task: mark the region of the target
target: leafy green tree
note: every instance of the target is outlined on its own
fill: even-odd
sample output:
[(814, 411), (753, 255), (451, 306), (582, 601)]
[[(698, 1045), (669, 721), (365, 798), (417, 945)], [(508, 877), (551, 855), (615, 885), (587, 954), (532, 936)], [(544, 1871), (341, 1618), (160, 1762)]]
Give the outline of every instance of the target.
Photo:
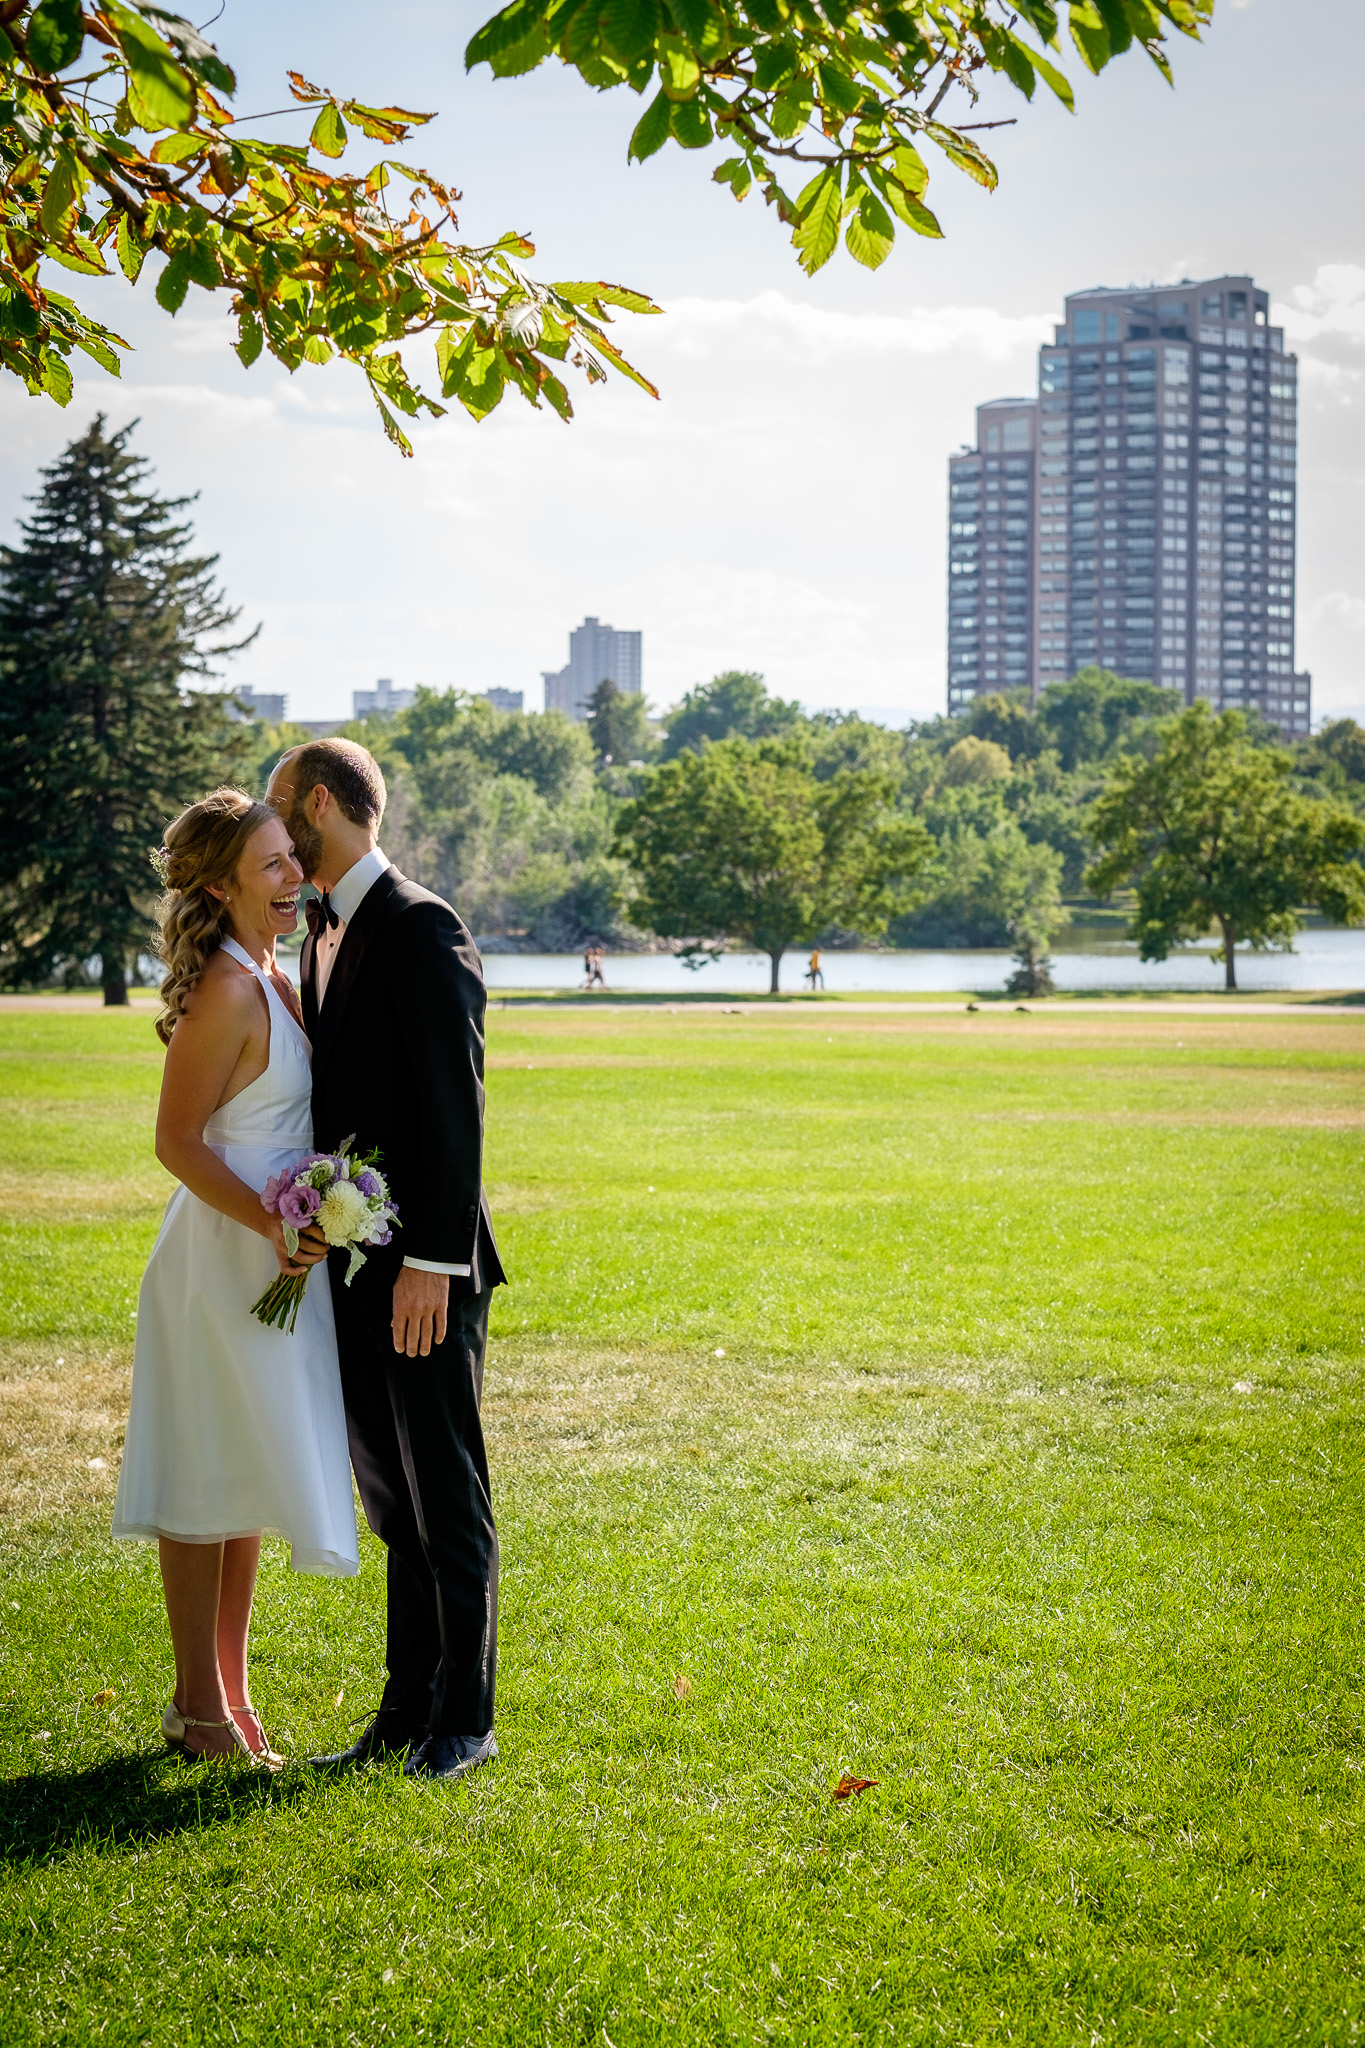
[(486, 699), (454, 691), (443, 693), (419, 687), (415, 704), (391, 720), (391, 744), (420, 774), (452, 749), (465, 749), (495, 773), (514, 775), (530, 783), (552, 806), (587, 787), (594, 754), (586, 729), (558, 710), (532, 715), (496, 712)]
[(1252, 743), (1241, 712), (1214, 714), (1200, 701), (1164, 726), (1151, 758), (1136, 756), (1116, 762), (1091, 813), (1091, 833), (1100, 854), (1085, 878), (1097, 895), (1129, 883), (1137, 888), (1137, 910), (1130, 927), (1144, 960), (1164, 960), (1174, 945), (1219, 929), (1227, 990), (1236, 990), (1234, 945), (1289, 948), (1301, 922), (1299, 910), (1313, 905), (1341, 923), (1365, 922), (1365, 880), (1355, 855), (1365, 843), (1365, 822), (1331, 802), (1307, 798), (1291, 788), (1292, 760), (1284, 749)]
[(895, 788), (890, 779), (867, 770), (841, 770), (825, 782), (815, 779), (808, 742), (733, 738), (686, 752), (650, 771), (642, 796), (625, 805), (617, 820), (615, 847), (636, 872), (640, 893), (632, 914), (664, 936), (678, 939), (735, 938), (769, 955), (772, 993), (779, 992), (781, 958), (787, 947), (835, 925), (870, 935), (884, 931), (888, 917), (909, 897), (933, 849), (922, 827), (891, 809)]
[(947, 787), (964, 786), (1001, 780), (1010, 776), (1012, 763), (1008, 751), (995, 741), (982, 739), (969, 733), (951, 747), (943, 759), (941, 775), (942, 784)]
[(651, 746), (647, 707), (642, 693), (623, 693), (612, 679), (604, 679), (590, 696), (587, 728), (599, 762), (621, 765), (645, 756)]
[(391, 791), (384, 840), (405, 871), (454, 900), (475, 931), (547, 950), (573, 949), (589, 936), (626, 944), (635, 937), (615, 906), (629, 895), (625, 866), (610, 854), (613, 807), (608, 793), (593, 774), (593, 751), (587, 730), (558, 712), (531, 715), (495, 712), (485, 699), (421, 689), (414, 705), (369, 729), (351, 729), (378, 753)]
[(905, 783), (906, 741), (904, 733), (867, 720), (854, 713), (824, 711), (810, 715), (804, 722), (811, 746), (814, 771), (818, 779), (828, 779), (841, 769), (870, 769), (887, 776), (899, 789)]
[[(939, 109), (956, 86), (976, 106), (979, 75), (994, 73), (1030, 99), (1040, 78), (1071, 110), (1072, 88), (1052, 57), (1060, 51), (1059, 7), (1050, 0), (926, 0), (912, 7), (885, 0), (822, 8), (760, 0), (627, 0), (592, 11), (567, 0), (512, 0), (470, 40), (466, 65), (487, 62), (496, 77), (528, 72), (552, 55), (574, 68), (597, 91), (624, 84), (641, 96), (656, 88), (631, 138), (630, 156), (643, 161), (671, 140), (690, 150), (720, 140), (736, 149), (712, 174), (741, 201), (755, 185), (791, 231), (802, 267), (812, 273), (830, 258), (841, 237), (854, 259), (875, 269), (891, 250), (898, 221), (920, 234), (938, 238), (942, 229), (923, 199), (930, 177), (921, 149), (927, 143), (989, 190), (998, 175), (969, 130), (1011, 123), (940, 120)], [(1212, 16), (1213, 0), (1066, 0), (1071, 37), (1083, 64), (1094, 73), (1136, 43), (1170, 79), (1166, 29), (1194, 38)], [(778, 183), (789, 163), (809, 180), (793, 198)]]
[(699, 750), (704, 743), (736, 738), (756, 740), (792, 732), (805, 723), (800, 705), (770, 696), (760, 674), (729, 670), (687, 693), (680, 705), (667, 715), (667, 733), (663, 750), (665, 759), (675, 758), (686, 750)]
[(1297, 750), (1300, 769), (1309, 780), (1359, 805), (1365, 798), (1365, 730), (1354, 719), (1344, 718), (1326, 723), (1317, 734), (1300, 744)]
[(1144, 680), (1119, 677), (1113, 672), (1094, 667), (1082, 670), (1068, 682), (1048, 684), (1040, 695), (1036, 717), (1045, 744), (1057, 750), (1063, 770), (1068, 773), (1086, 764), (1104, 761), (1146, 721), (1175, 714), (1182, 707), (1179, 694)]
[(292, 99), (315, 113), (307, 145), (251, 137), (227, 106), (235, 75), (198, 29), (146, 0), (111, 0), (87, 13), (76, 0), (5, 0), (0, 9), (0, 365), (63, 405), (71, 395), (70, 355), (77, 349), (117, 376), (124, 342), (48, 283), (45, 260), (78, 275), (105, 275), (113, 261), (135, 283), (149, 255), (158, 258), (157, 302), (174, 316), (191, 287), (230, 294), (244, 365), (267, 350), (290, 369), (340, 356), (363, 370), (390, 440), (406, 455), (412, 450), (397, 416), (445, 410), (411, 380), (399, 348), (416, 335), (433, 335), (440, 392), (481, 420), (511, 388), (569, 418), (573, 409), (560, 373), (566, 361), (597, 381), (612, 367), (652, 392), (605, 332), (615, 310), (658, 311), (642, 294), (603, 284), (534, 282), (521, 268), (534, 246), (515, 231), (479, 247), (454, 240), (456, 194), (430, 173), (389, 155), (361, 176), (336, 167), (353, 130), (386, 147), (401, 145), (433, 116), (339, 97), (290, 72)]
[(125, 1004), (127, 965), (148, 942), (156, 881), (149, 859), (170, 816), (218, 782), (249, 753), (251, 726), (232, 721), (225, 696), (186, 690), (185, 678), (208, 676), (215, 661), (235, 649), (216, 638), (236, 620), (212, 581), (217, 558), (190, 554), (190, 527), (177, 518), (189, 500), (159, 500), (147, 486), (148, 466), (128, 449), (131, 427), (109, 436), (100, 416), (45, 472), (33, 515), (22, 524), (22, 545), (0, 549), (0, 960), (9, 983), (44, 981), (57, 963), (99, 955), (105, 1004)]
[(1061, 857), (1046, 845), (1031, 843), (1015, 819), (1000, 810), (934, 817), (935, 856), (923, 904), (890, 925), (895, 944), (958, 947), (999, 947), (1014, 943), (1026, 918), (1044, 948), (1067, 918), (1060, 904)]
[(957, 723), (961, 733), (999, 745), (1013, 761), (1035, 758), (1047, 743), (1026, 690), (987, 693), (975, 699), (964, 716)]
[(1048, 951), (1058, 932), (1068, 923), (1068, 914), (1061, 900), (1062, 857), (1044, 844), (1030, 844), (1015, 870), (1006, 920), (1018, 965), (1006, 985), (1006, 992), (1035, 998), (1053, 993), (1052, 964)]

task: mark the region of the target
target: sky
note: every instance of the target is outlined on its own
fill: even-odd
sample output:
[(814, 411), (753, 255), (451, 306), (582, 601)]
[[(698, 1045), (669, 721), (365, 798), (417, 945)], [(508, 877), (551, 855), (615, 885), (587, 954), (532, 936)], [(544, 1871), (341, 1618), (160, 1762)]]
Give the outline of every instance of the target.
[[(541, 673), (566, 661), (568, 630), (588, 614), (644, 634), (645, 692), (659, 710), (725, 668), (757, 669), (778, 694), (900, 723), (945, 707), (946, 457), (971, 436), (976, 402), (1036, 389), (1036, 353), (1072, 290), (1250, 270), (1301, 363), (1298, 661), (1314, 673), (1314, 717), (1365, 716), (1365, 228), (1359, 203), (1365, 106), (1365, 14), (1356, 0), (1313, 0), (1313, 51), (1303, 50), (1303, 0), (1221, 0), (1202, 45), (1173, 37), (1174, 92), (1138, 52), (1091, 80), (1072, 56), (1078, 113), (995, 86), (970, 118), (1019, 117), (992, 137), (1001, 188), (988, 195), (944, 163), (929, 187), (945, 241), (902, 235), (876, 274), (840, 254), (807, 280), (772, 212), (710, 183), (714, 153), (664, 151), (642, 166), (625, 163), (639, 104), (626, 90), (599, 96), (559, 65), (514, 81), (463, 72), (463, 46), (494, 6), (393, 0), (380, 12), (355, 0), (228, 0), (211, 33), (238, 73), (240, 113), (284, 107), (286, 68), (369, 100), (440, 112), (401, 153), (461, 189), (460, 235), (477, 242), (515, 226), (537, 242), (534, 275), (632, 284), (665, 308), (660, 318), (621, 317), (615, 338), (661, 390), (657, 403), (622, 380), (576, 392), (571, 426), (512, 397), (480, 425), (458, 410), (418, 429), (411, 462), (385, 442), (359, 372), (339, 363), (290, 375), (264, 356), (247, 372), (231, 352), (226, 317), (194, 286), (175, 321), (121, 279), (91, 281), (85, 303), (136, 345), (118, 383), (88, 365), (65, 412), (6, 378), (0, 393), (0, 539), (13, 540), (39, 472), (98, 410), (135, 433), (166, 494), (196, 493), (195, 530), (255, 641), (228, 671), (235, 686), (286, 693), (296, 718), (348, 716), (352, 692), (386, 675), (399, 687), (520, 690), (539, 709)], [(307, 134), (303, 112), (263, 125), (281, 140)], [(378, 147), (362, 144), (347, 167), (367, 168)]]

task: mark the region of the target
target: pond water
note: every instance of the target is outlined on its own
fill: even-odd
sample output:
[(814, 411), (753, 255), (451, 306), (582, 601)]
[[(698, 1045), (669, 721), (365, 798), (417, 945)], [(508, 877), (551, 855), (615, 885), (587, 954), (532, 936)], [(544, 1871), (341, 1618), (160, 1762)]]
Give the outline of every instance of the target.
[[(1017, 964), (1006, 950), (904, 950), (887, 952), (825, 951), (822, 961), (826, 990), (845, 992), (999, 991)], [(1218, 991), (1223, 985), (1223, 965), (1210, 959), (1210, 948), (1183, 948), (1164, 963), (1142, 963), (1131, 945), (1086, 937), (1073, 951), (1063, 938), (1053, 951), (1054, 979), (1058, 989)], [(1365, 988), (1365, 931), (1310, 929), (1298, 935), (1293, 953), (1260, 953), (1238, 948), (1236, 962), (1238, 987), (1250, 991)], [(609, 991), (668, 994), (759, 994), (768, 990), (770, 969), (766, 956), (738, 951), (691, 972), (674, 955), (609, 953), (604, 967)], [(489, 989), (548, 990), (581, 987), (584, 979), (581, 955), (487, 953), (482, 960)], [(783, 958), (781, 980), (783, 991), (800, 992), (809, 953), (794, 948)]]

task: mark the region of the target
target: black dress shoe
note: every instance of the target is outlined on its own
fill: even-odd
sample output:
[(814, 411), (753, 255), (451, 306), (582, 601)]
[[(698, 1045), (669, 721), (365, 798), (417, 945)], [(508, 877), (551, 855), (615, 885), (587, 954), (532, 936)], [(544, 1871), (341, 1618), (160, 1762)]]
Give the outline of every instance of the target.
[(427, 1731), (415, 1725), (393, 1710), (381, 1709), (373, 1717), (355, 1743), (339, 1753), (311, 1756), (308, 1761), (313, 1768), (324, 1770), (341, 1770), (358, 1767), (394, 1756), (407, 1757), (427, 1739)]
[(500, 1753), (492, 1730), (485, 1734), (465, 1737), (429, 1733), (404, 1766), (404, 1777), (452, 1779), (468, 1774)]

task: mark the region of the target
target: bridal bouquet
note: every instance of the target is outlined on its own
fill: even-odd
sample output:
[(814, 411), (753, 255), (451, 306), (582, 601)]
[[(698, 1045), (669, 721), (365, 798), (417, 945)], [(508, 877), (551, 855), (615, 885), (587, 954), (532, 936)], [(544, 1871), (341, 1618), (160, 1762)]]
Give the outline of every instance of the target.
[[(269, 1180), (260, 1197), (264, 1209), (283, 1218), (285, 1244), (292, 1258), (297, 1249), (301, 1230), (316, 1223), (329, 1246), (349, 1249), (350, 1259), (345, 1279), (348, 1286), (364, 1261), (363, 1245), (388, 1245), (393, 1234), (390, 1225), (399, 1222), (384, 1177), (377, 1169), (378, 1152), (353, 1157), (348, 1149), (354, 1141), (349, 1136), (334, 1154), (311, 1153)], [(262, 1323), (293, 1332), (310, 1274), (278, 1275), (251, 1310)]]

